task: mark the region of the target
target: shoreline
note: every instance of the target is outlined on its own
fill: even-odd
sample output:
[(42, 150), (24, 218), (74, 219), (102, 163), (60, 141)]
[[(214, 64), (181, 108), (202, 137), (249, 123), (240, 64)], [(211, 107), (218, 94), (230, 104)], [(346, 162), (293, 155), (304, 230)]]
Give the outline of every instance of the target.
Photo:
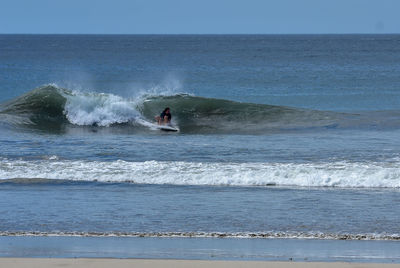
[(0, 258), (39, 258), (94, 259), (98, 258), (111, 259), (131, 259), (164, 260), (169, 259), (182, 260), (231, 261), (294, 262), (330, 262), (371, 263), (395, 263), (400, 265), (400, 243), (396, 241), (335, 240), (301, 239), (266, 239), (254, 238), (250, 239), (230, 238), (165, 238), (143, 237), (38, 237), (0, 236)]
[(276, 268), (315, 268), (319, 267), (336, 268), (359, 268), (363, 267), (370, 268), (395, 268), (400, 267), (400, 264), (374, 263), (359, 263), (337, 262), (281, 262), (259, 261), (242, 261), (186, 260), (176, 260), (164, 259), (160, 260), (148, 259), (133, 259), (87, 258), (77, 258), (79, 259), (70, 258), (0, 258), (0, 266), (10, 268), (23, 268), (27, 267), (32, 268), (69, 267), (80, 268), (93, 267), (100, 268), (104, 267), (125, 268), (130, 267), (153, 268), (161, 267), (166, 268), (194, 267), (199, 268), (242, 268), (246, 267), (251, 268), (267, 267)]

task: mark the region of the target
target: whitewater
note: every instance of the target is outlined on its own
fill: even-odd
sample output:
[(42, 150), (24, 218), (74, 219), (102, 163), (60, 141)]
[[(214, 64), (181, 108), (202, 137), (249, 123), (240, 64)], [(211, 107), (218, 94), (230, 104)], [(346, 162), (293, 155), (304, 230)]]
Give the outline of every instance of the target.
[(146, 184), (197, 185), (255, 186), (289, 186), (312, 187), (383, 188), (400, 188), (400, 171), (398, 159), (383, 163), (365, 163), (343, 162), (295, 164), (291, 163), (210, 163), (154, 161), (138, 162), (130, 162), (119, 160), (110, 162), (90, 161), (59, 161), (56, 156), (52, 156), (46, 161), (33, 161), (9, 160), (3, 159), (0, 165), (0, 182), (16, 182), (33, 183), (42, 181), (34, 179), (109, 182), (121, 182)]

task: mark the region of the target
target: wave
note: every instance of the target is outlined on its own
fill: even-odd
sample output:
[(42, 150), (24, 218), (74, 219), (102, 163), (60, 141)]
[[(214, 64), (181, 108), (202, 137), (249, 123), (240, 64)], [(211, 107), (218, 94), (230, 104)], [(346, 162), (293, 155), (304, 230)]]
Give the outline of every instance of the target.
[[(22, 124), (40, 125), (49, 123), (62, 124), (68, 123), (73, 125), (84, 126), (90, 125), (109, 126), (113, 124), (124, 123), (128, 122), (133, 119), (138, 115), (134, 105), (121, 97), (110, 94), (98, 93), (82, 93), (60, 88), (54, 85), (48, 85), (33, 90), (15, 99), (3, 104), (0, 111), (1, 114), (19, 118)], [(19, 122), (15, 119), (14, 122)]]
[(233, 233), (215, 232), (81, 232), (77, 231), (69, 232), (63, 232), (59, 231), (55, 232), (27, 231), (0, 231), (0, 236), (23, 236), (46, 237), (57, 237), (61, 236), (66, 237), (149, 237), (178, 238), (236, 238), (259, 239), (299, 239), (342, 240), (392, 240), (396, 241), (400, 240), (400, 234), (374, 233), (357, 234), (345, 233), (332, 233), (310, 232), (237, 232)]
[(66, 101), (66, 99), (55, 86), (45, 86), (31, 91), (17, 98), (2, 104), (0, 107), (0, 118), (2, 121), (17, 125), (32, 125), (48, 123), (62, 123), (67, 122), (63, 112)]
[(13, 125), (37, 128), (46, 131), (61, 130), (66, 127), (110, 127), (114, 129), (119, 127), (128, 128), (130, 132), (135, 131), (154, 131), (154, 117), (160, 113), (165, 107), (171, 107), (173, 115), (173, 123), (184, 133), (198, 134), (203, 133), (258, 134), (267, 133), (333, 129), (365, 128), (370, 129), (387, 129), (400, 128), (400, 111), (387, 111), (352, 114), (294, 108), (290, 107), (238, 102), (228, 100), (200, 97), (187, 94), (163, 95), (148, 95), (144, 94), (133, 98), (125, 98), (112, 94), (91, 92), (87, 93), (60, 88), (55, 85), (45, 85), (0, 105), (0, 123), (8, 123)]
[(325, 163), (214, 163), (149, 161), (143, 162), (129, 162), (120, 160), (111, 162), (67, 160), (44, 160), (32, 161), (3, 159), (0, 163), (0, 182), (25, 183), (35, 183), (69, 181), (104, 182), (123, 183), (152, 184), (232, 186), (253, 186), (318, 187), (363, 188), (400, 188), (400, 159), (389, 162), (350, 162), (346, 161)]
[(287, 130), (300, 128), (327, 127), (335, 126), (338, 117), (333, 113), (292, 108), (281, 106), (236, 102), (228, 100), (199, 97), (186, 94), (179, 94), (168, 96), (159, 95), (155, 96), (144, 95), (129, 99), (112, 94), (98, 93), (84, 93), (61, 88), (54, 85), (48, 85), (35, 89), (0, 106), (0, 120), (8, 122), (15, 125), (32, 126), (50, 130), (54, 128), (58, 129), (63, 126), (93, 126), (108, 127), (123, 126), (135, 129), (147, 130), (151, 129), (151, 124), (146, 124), (142, 122), (154, 122), (154, 116), (159, 114), (166, 107), (171, 107), (173, 114), (173, 123), (179, 126), (182, 133), (261, 133), (267, 131)]

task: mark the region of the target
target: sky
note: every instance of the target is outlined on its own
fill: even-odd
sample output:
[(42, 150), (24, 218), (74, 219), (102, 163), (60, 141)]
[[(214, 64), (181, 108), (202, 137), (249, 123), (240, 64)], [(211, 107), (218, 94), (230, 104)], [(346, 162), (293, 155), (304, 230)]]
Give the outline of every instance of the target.
[(400, 33), (400, 0), (222, 0), (0, 0), (0, 33), (57, 34), (301, 34), (332, 33)]

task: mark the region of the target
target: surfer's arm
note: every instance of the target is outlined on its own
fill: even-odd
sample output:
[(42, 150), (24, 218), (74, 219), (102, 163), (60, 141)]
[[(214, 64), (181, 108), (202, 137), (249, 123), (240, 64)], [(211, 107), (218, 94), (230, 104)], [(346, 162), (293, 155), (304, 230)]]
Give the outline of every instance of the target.
[(159, 116), (155, 116), (155, 120), (156, 120), (158, 124), (161, 124), (161, 117)]

